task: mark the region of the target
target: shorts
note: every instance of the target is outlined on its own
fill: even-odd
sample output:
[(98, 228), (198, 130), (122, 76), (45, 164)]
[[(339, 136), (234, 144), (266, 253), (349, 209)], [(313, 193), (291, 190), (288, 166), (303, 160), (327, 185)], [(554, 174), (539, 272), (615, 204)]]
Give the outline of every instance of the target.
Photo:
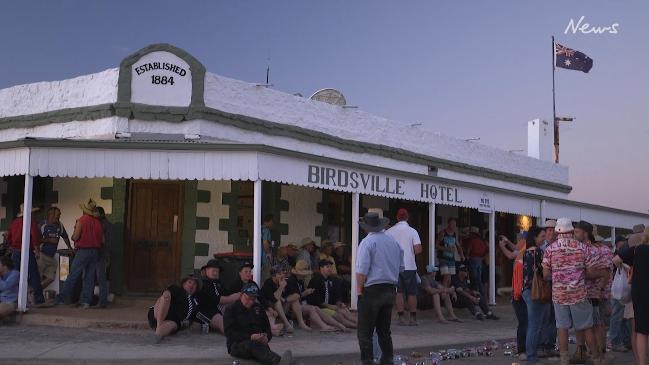
[(556, 322), (556, 327), (559, 329), (570, 329), (571, 327), (578, 331), (579, 331), (593, 327), (593, 307), (589, 300), (584, 300), (584, 301), (571, 305), (563, 305), (555, 303), (554, 305)]
[(336, 315), (338, 313), (334, 310), (329, 308), (320, 308), (321, 313), (326, 315), (330, 317), (332, 317)]
[(440, 273), (443, 275), (454, 275), (456, 274), (456, 270), (455, 261), (452, 260), (448, 260), (440, 259)]
[(598, 326), (609, 327), (610, 323), (610, 318), (611, 312), (609, 300), (605, 299), (594, 299), (592, 303), (593, 307), (593, 325)]
[[(148, 311), (148, 323), (150, 327), (154, 330), (155, 330), (157, 326), (157, 322), (155, 318), (154, 309), (154, 307), (150, 307)], [(175, 322), (177, 326), (175, 330), (171, 332), (173, 333), (172, 334), (177, 332), (180, 330), (181, 326), (181, 320), (173, 317), (172, 315), (168, 314), (165, 320), (167, 320)]]
[(397, 293), (402, 293), (408, 296), (416, 296), (418, 288), (417, 277), (417, 270), (408, 270), (399, 274)]
[(39, 259), (37, 261), (38, 268), (40, 273), (42, 277), (53, 280), (56, 278), (56, 274), (58, 269), (58, 264), (57, 260), (41, 252)]

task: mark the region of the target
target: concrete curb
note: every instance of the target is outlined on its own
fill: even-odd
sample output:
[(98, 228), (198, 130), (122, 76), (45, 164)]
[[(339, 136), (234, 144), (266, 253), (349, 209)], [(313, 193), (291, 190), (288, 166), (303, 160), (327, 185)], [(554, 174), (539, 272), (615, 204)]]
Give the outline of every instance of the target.
[(21, 314), (17, 316), (17, 323), (24, 325), (39, 325), (72, 328), (92, 328), (115, 329), (142, 330), (148, 330), (150, 325), (145, 321), (130, 321), (108, 320), (101, 320), (85, 318), (77, 318), (66, 316), (39, 314), (33, 314), (23, 315)]

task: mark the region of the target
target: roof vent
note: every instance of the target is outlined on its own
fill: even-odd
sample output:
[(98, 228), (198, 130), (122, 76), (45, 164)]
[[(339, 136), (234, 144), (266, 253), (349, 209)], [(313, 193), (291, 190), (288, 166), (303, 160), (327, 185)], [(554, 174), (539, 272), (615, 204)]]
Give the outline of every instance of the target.
[(333, 105), (342, 106), (346, 106), (347, 104), (346, 100), (343, 94), (339, 91), (335, 89), (331, 88), (327, 88), (316, 91), (309, 99), (314, 100), (327, 103)]

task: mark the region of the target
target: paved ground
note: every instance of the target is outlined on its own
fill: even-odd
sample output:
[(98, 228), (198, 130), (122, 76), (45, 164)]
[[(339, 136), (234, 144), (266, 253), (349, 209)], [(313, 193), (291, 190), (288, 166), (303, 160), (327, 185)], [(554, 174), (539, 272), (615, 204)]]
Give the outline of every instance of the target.
[[(232, 364), (233, 360), (227, 354), (224, 337), (217, 334), (201, 335), (197, 328), (180, 333), (167, 339), (158, 345), (152, 345), (152, 332), (147, 330), (123, 328), (67, 328), (21, 324), (0, 328), (0, 341), (2, 352), (1, 364), (124, 364), (131, 363), (144, 364), (148, 363), (163, 364)], [(502, 320), (480, 322), (469, 318), (466, 313), (461, 313), (467, 323), (443, 325), (436, 323), (431, 317), (430, 311), (421, 314), (421, 325), (417, 327), (405, 327), (393, 326), (393, 337), (397, 354), (408, 355), (415, 350), (425, 353), (451, 347), (463, 348), (466, 343), (480, 344), (490, 340), (502, 340), (511, 339), (514, 332), (515, 324), (509, 305), (496, 308), (496, 313), (502, 316)], [(295, 335), (272, 339), (271, 346), (278, 354), (290, 348), (300, 363), (309, 365), (326, 364), (353, 364), (358, 361), (358, 347), (355, 334), (331, 334), (309, 333), (298, 331)], [(511, 364), (518, 361), (504, 355), (500, 349), (492, 359), (483, 357), (449, 361), (444, 364)], [(621, 364), (631, 364), (630, 356), (614, 362)]]

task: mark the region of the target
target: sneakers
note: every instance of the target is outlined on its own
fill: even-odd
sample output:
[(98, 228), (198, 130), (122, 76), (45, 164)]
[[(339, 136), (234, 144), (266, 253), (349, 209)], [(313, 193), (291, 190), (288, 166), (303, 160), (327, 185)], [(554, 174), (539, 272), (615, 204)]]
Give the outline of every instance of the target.
[(406, 320), (405, 315), (399, 315), (398, 320), (398, 325), (401, 326), (407, 326), (409, 325), (409, 321)]
[(291, 365), (293, 364), (293, 360), (292, 353), (290, 350), (288, 350), (284, 352), (279, 363), (279, 365)]
[(90, 308), (90, 304), (86, 303), (81, 303), (79, 306), (80, 309), (88, 309)]
[(481, 321), (485, 320), (485, 318), (484, 314), (483, 314), (479, 312), (475, 314), (476, 319), (480, 320)]
[(489, 312), (486, 317), (487, 319), (494, 320), (499, 320), (500, 318), (492, 313), (493, 312)]

